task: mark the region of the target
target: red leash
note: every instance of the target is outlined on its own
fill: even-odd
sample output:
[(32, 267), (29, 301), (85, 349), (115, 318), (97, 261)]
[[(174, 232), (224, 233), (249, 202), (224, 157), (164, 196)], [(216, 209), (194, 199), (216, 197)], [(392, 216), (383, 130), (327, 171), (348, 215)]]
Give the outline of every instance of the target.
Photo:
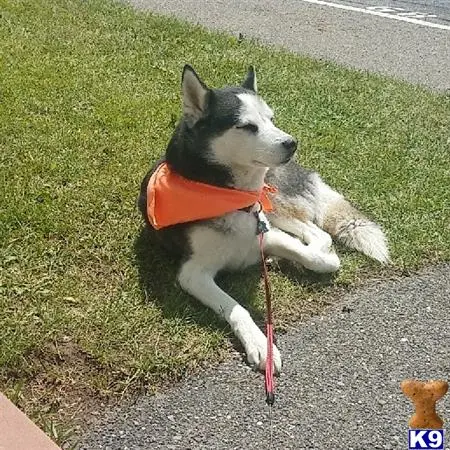
[(263, 272), (265, 292), (266, 308), (266, 326), (267, 348), (267, 352), (265, 374), (266, 403), (271, 407), (274, 403), (275, 398), (274, 391), (274, 374), (273, 351), (273, 326), (272, 299), (267, 267), (263, 247), (263, 234), (268, 231), (266, 224), (259, 218), (259, 213), (255, 213), (257, 220), (257, 230), (259, 241)]

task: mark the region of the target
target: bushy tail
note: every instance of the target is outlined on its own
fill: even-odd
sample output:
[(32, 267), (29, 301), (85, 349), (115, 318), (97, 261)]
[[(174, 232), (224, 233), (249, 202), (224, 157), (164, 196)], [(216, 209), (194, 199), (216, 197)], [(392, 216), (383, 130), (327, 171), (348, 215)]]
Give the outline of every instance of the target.
[(386, 236), (379, 225), (368, 219), (341, 196), (340, 196), (329, 203), (324, 211), (323, 224), (323, 228), (333, 237), (348, 247), (353, 248), (378, 261), (383, 264), (389, 263), (389, 253)]

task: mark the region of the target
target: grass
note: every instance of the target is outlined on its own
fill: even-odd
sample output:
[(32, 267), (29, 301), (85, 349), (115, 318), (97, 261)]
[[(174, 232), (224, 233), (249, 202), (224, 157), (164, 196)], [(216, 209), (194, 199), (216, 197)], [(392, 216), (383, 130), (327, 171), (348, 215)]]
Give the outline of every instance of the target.
[[(344, 267), (332, 284), (308, 282), (303, 273), (293, 269), (272, 271), (278, 324), (301, 319), (324, 306), (323, 297), (369, 276), (387, 275), (450, 259), (450, 141), (450, 98), (407, 84), (318, 62), (173, 20), (137, 12), (105, 0), (81, 1), (1, 0), (0, 153), (0, 326), (0, 389), (47, 429), (57, 430), (57, 423), (69, 424), (87, 409), (100, 409), (100, 401), (141, 389), (152, 391), (211, 360), (226, 357), (229, 328), (177, 288), (175, 281), (176, 262), (147, 240), (135, 203), (141, 178), (165, 148), (180, 110), (179, 84), (182, 65), (189, 61), (211, 86), (239, 83), (251, 63), (257, 66), (259, 90), (276, 111), (278, 125), (298, 137), (303, 144), (298, 158), (304, 165), (318, 169), (325, 179), (385, 227), (392, 247), (393, 266), (383, 271), (360, 255), (341, 251)], [(221, 283), (260, 317), (262, 310), (258, 268), (233, 276), (222, 277)]]

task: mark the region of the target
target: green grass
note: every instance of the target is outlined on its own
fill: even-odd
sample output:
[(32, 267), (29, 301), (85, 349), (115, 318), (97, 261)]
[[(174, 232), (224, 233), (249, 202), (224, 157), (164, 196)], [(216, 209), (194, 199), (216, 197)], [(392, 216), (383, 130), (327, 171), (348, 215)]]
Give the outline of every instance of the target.
[[(322, 308), (324, 296), (371, 276), (382, 276), (450, 259), (450, 142), (450, 97), (431, 93), (418, 87), (308, 59), (168, 19), (144, 14), (104, 0), (83, 1), (1, 0), (0, 147), (0, 387), (37, 420), (55, 416), (65, 424), (98, 400), (144, 388), (151, 391), (208, 361), (227, 355), (228, 327), (178, 289), (175, 282), (176, 263), (147, 240), (135, 204), (140, 182), (151, 163), (164, 151), (180, 109), (179, 83), (182, 66), (189, 61), (212, 87), (240, 82), (250, 64), (257, 66), (259, 90), (276, 111), (277, 125), (298, 137), (302, 143), (299, 161), (318, 170), (326, 180), (384, 226), (390, 239), (394, 266), (383, 271), (360, 255), (341, 251), (344, 267), (332, 284), (309, 282), (303, 274), (289, 266), (285, 271), (272, 270), (277, 323), (300, 319)], [(261, 287), (257, 267), (240, 275), (223, 277), (220, 283), (261, 317)]]

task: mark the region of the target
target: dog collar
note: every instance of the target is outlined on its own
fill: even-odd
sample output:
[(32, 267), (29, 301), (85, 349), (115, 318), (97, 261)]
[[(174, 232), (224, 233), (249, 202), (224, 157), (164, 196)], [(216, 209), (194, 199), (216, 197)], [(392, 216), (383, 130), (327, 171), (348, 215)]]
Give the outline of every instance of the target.
[(147, 216), (153, 228), (160, 229), (172, 225), (214, 218), (230, 212), (250, 208), (249, 212), (256, 203), (260, 203), (263, 211), (268, 212), (273, 210), (272, 204), (268, 194), (274, 193), (278, 190), (274, 186), (266, 185), (259, 191), (246, 191), (229, 188), (223, 188), (187, 179), (173, 171), (167, 163), (163, 162), (156, 169), (150, 177), (147, 187)]

